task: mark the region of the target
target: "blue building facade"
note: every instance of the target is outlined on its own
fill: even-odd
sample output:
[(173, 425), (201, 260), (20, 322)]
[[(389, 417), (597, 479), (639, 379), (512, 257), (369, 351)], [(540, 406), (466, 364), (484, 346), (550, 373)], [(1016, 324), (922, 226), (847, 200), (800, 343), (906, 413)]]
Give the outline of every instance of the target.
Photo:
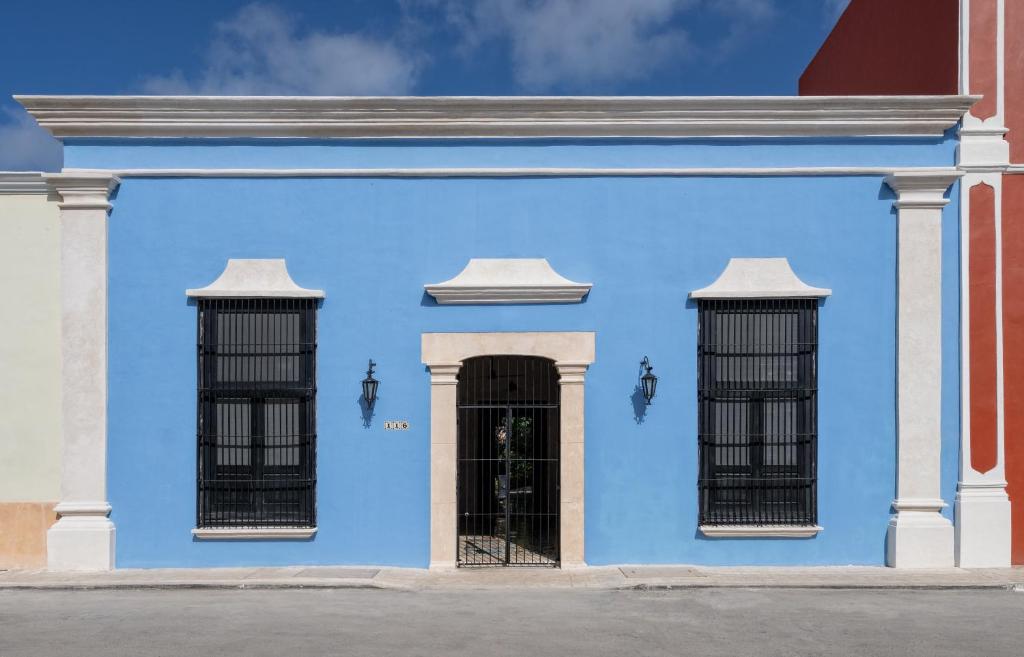
[[(235, 130), (189, 127), (82, 127), (64, 132), (65, 176), (116, 176), (107, 225), (107, 332), (105, 480), (118, 567), (328, 564), (441, 565), (431, 478), (438, 476), (431, 368), (424, 355), (424, 334), (592, 333), (594, 362), (587, 364), (583, 386), (582, 561), (590, 565), (644, 563), (823, 565), (885, 563), (900, 500), (929, 496), (898, 490), (908, 468), (932, 471), (932, 521), (951, 542), (960, 435), (960, 270), (955, 125), (962, 98), (901, 99), (921, 103), (894, 121), (880, 100), (855, 120), (805, 97), (795, 111), (836, 115), (838, 127), (798, 125), (804, 118), (771, 119), (777, 100), (761, 99), (760, 115), (771, 127), (715, 129), (704, 119), (669, 118), (673, 131), (624, 129), (635, 117), (621, 117), (612, 129), (580, 118), (584, 129), (545, 128), (546, 134), (520, 134), (515, 127), (387, 134), (346, 124), (331, 134), (262, 133), (235, 117)], [(197, 518), (197, 299), (184, 294), (217, 280), (229, 260), (282, 259), (297, 286), (325, 291), (317, 309), (315, 532), (298, 539), (245, 534), (221, 541), (193, 533)], [(689, 293), (713, 285), (733, 259), (785, 258), (799, 282), (832, 292), (817, 299), (816, 520), (814, 532), (748, 531), (722, 535), (701, 528), (698, 378), (698, 302)], [(900, 309), (916, 303), (900, 291), (913, 289), (899, 259), (911, 210), (937, 227), (937, 301), (926, 308), (940, 323), (940, 338), (929, 346), (941, 375), (928, 394), (939, 414), (926, 449), (900, 446), (916, 408), (900, 384), (901, 340), (921, 340)], [(593, 285), (580, 301), (440, 304), (423, 286), (455, 278), (471, 259), (542, 259), (564, 278)], [(646, 355), (659, 379), (651, 405), (645, 404), (637, 365)], [(369, 409), (360, 387), (368, 358), (376, 361), (377, 399)], [(727, 119), (753, 110), (748, 105), (715, 110), (710, 116)], [(942, 111), (945, 117), (924, 127), (921, 116)], [(900, 463), (914, 448), (924, 455), (916, 463)], [(24, 100), (46, 126), (48, 115)]]

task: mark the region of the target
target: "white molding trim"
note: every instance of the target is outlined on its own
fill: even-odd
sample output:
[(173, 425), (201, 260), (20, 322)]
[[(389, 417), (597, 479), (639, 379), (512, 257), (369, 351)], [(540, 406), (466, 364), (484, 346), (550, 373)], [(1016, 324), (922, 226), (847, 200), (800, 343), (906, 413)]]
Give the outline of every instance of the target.
[(731, 258), (723, 271), (711, 285), (689, 293), (689, 297), (694, 299), (757, 298), (788, 298), (827, 297), (831, 295), (831, 289), (812, 287), (800, 280), (793, 271), (786, 257), (775, 258)]
[(1005, 122), (1005, 25), (1005, 0), (996, 0), (997, 4), (996, 49), (996, 77), (997, 99), (997, 115), (998, 119), (1001, 124)]
[(595, 359), (595, 332), (497, 332), (492, 333), (423, 333), (421, 339), (421, 360), (430, 370), (430, 537), (430, 569), (447, 569), (456, 566), (457, 505), (456, 492), (457, 394), (458, 373), (463, 361), (476, 356), (508, 354), (543, 357), (553, 361), (559, 373), (560, 399), (560, 564), (563, 569), (585, 565), (584, 407), (585, 371)]
[(969, 26), (970, 0), (959, 0), (960, 8), (958, 55), (957, 59), (958, 67), (958, 92), (965, 95), (969, 90)]
[(978, 98), (964, 95), (934, 96), (617, 97), (424, 97), (162, 96), (18, 95), (14, 97), (44, 127), (56, 137), (300, 137), (331, 138), (656, 137), (903, 136), (938, 136), (957, 123)]
[(38, 171), (23, 172), (5, 171), (0, 171), (0, 195), (10, 195), (47, 194), (49, 189), (43, 177), (43, 173)]
[(193, 528), (190, 533), (197, 539), (204, 540), (306, 540), (312, 538), (317, 533), (317, 527), (310, 528)]
[(468, 167), (361, 168), (169, 168), (87, 169), (67, 168), (63, 171), (70, 174), (99, 174), (114, 175), (120, 178), (461, 178), (546, 177), (723, 177), (746, 176), (769, 177), (826, 176), (888, 176), (896, 171), (925, 173), (946, 171), (948, 167), (803, 166), (785, 167), (511, 167)]
[(805, 538), (814, 537), (824, 529), (820, 526), (795, 525), (767, 526), (735, 525), (701, 525), (698, 530), (705, 536), (711, 538), (742, 538), (746, 537), (763, 538)]
[(441, 283), (423, 285), (425, 290), (441, 305), (580, 303), (593, 286), (589, 283), (577, 283), (562, 276), (554, 270), (545, 258), (532, 258), (499, 259), (495, 258), (472, 258), (457, 276)]
[(186, 290), (186, 296), (196, 298), (241, 298), (246, 297), (269, 298), (325, 298), (324, 290), (307, 289), (300, 287), (291, 279), (284, 259), (228, 259), (226, 268), (214, 282), (203, 288)]

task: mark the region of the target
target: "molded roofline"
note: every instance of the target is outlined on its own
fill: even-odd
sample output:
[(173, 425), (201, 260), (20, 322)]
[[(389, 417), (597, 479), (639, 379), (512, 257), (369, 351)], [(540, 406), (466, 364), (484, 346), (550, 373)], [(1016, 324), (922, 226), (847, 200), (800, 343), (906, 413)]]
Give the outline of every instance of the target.
[(426, 97), (203, 96), (16, 95), (15, 99), (44, 127), (56, 137), (164, 137), (439, 138), (645, 138), (720, 137), (937, 137), (953, 126), (980, 96), (782, 96), (768, 97), (576, 96)]

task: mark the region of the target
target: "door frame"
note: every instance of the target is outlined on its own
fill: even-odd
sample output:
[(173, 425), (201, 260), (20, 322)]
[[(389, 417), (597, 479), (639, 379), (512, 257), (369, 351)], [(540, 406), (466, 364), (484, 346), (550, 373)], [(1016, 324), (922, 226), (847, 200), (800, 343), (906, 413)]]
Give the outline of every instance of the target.
[(457, 507), (457, 377), (463, 361), (472, 357), (492, 355), (539, 356), (553, 361), (559, 375), (560, 397), (560, 559), (561, 568), (584, 567), (584, 391), (585, 373), (595, 358), (595, 332), (496, 332), (492, 333), (422, 333), (421, 360), (429, 368), (431, 389), (430, 404), (430, 569), (456, 568)]

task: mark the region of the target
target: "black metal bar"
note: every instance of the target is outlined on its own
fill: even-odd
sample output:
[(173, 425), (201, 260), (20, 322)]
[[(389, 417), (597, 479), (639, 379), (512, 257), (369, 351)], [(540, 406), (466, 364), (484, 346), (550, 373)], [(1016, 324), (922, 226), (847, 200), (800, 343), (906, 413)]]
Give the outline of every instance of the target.
[(315, 413), (316, 299), (249, 299), (204, 299), (199, 301), (198, 339), (197, 518), (198, 527), (315, 527), (316, 445)]
[(761, 299), (757, 300), (701, 300), (698, 304), (698, 358), (699, 512), (701, 524), (785, 525), (816, 524), (817, 370), (817, 299)]
[(558, 564), (558, 430), (559, 406), (557, 374), (552, 362), (545, 359), (519, 356), (486, 356), (465, 360), (460, 372), (457, 392), (458, 408), (457, 485), (459, 525), (457, 539), (458, 566), (554, 566)]

